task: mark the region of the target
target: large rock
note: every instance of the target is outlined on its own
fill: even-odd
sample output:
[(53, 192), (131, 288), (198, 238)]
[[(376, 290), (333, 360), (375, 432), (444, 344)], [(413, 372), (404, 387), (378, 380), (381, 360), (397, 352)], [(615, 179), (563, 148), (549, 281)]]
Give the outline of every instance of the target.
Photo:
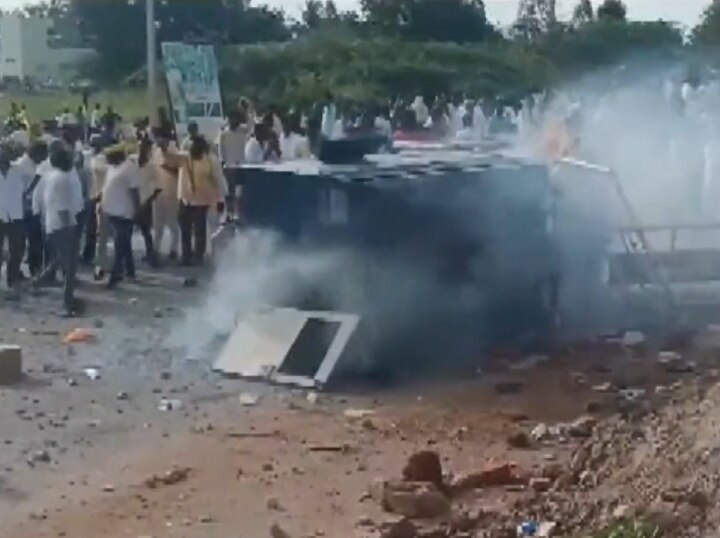
[(383, 489), (382, 506), (387, 511), (412, 518), (427, 519), (448, 515), (451, 510), (450, 502), (446, 495), (433, 484), (428, 482), (409, 482), (386, 482)]
[(522, 478), (517, 475), (512, 465), (508, 464), (499, 464), (488, 467), (482, 471), (465, 475), (458, 478), (454, 483), (452, 487), (452, 491), (458, 493), (468, 490), (521, 484), (525, 482)]
[(438, 489), (443, 490), (443, 474), (442, 467), (438, 453), (431, 451), (423, 451), (414, 454), (410, 457), (402, 472), (404, 480), (412, 482), (428, 482), (434, 484)]

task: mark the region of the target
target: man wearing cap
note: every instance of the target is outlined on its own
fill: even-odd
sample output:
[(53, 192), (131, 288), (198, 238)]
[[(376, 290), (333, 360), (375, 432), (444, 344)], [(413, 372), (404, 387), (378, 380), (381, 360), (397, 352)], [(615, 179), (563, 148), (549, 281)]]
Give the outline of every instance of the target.
[(110, 220), (114, 242), (114, 261), (107, 288), (115, 288), (123, 278), (123, 272), (131, 279), (136, 279), (135, 268), (132, 250), (132, 236), (134, 221), (140, 209), (139, 178), (139, 172), (137, 164), (126, 161), (126, 149), (121, 143), (106, 149), (108, 169), (101, 197), (102, 210)]

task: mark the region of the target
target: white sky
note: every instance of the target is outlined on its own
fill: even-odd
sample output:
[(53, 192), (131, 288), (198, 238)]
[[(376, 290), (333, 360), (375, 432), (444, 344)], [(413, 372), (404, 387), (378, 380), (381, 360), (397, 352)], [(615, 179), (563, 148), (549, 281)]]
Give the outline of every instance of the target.
[[(660, 18), (690, 25), (696, 24), (705, 6), (709, 5), (712, 0), (625, 0), (627, 5), (630, 18), (644, 20), (655, 20)], [(513, 22), (517, 9), (518, 0), (485, 0), (489, 17), (493, 20), (505, 24)], [(297, 14), (304, 3), (303, 0), (264, 0), (268, 4), (281, 7), (291, 14)], [(558, 14), (561, 18), (569, 16), (577, 0), (557, 0), (558, 6)], [(0, 0), (0, 9), (11, 9), (31, 2), (27, 0)], [(359, 0), (336, 0), (338, 6), (345, 9), (357, 7)], [(593, 0), (595, 5), (602, 0)], [(253, 0), (260, 4), (263, 0)]]

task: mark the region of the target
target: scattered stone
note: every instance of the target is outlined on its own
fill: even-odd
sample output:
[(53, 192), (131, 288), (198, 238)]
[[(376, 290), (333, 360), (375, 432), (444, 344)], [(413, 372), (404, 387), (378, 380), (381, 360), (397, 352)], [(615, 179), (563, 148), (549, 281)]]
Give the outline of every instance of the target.
[(621, 504), (616, 507), (613, 511), (612, 515), (613, 519), (618, 520), (623, 520), (631, 518), (633, 516), (633, 512), (632, 508), (628, 505)]
[(208, 515), (207, 515), (200, 516), (199, 521), (199, 522), (205, 524), (214, 522), (212, 516)]
[(591, 436), (594, 428), (598, 421), (593, 416), (582, 416), (577, 419), (568, 425), (568, 432), (571, 436), (579, 438), (586, 438)]
[(171, 372), (167, 371), (164, 371), (160, 373), (160, 379), (163, 380), (169, 380), (173, 377), (172, 376)]
[(258, 404), (260, 397), (259, 395), (248, 393), (242, 393), (239, 397), (240, 404), (245, 407), (252, 407)]
[(158, 410), (163, 411), (171, 411), (178, 410), (182, 408), (182, 401), (177, 399), (173, 399), (161, 398), (158, 406)]
[(348, 409), (343, 412), (343, 414), (346, 418), (357, 419), (362, 419), (371, 416), (375, 414), (375, 410), (357, 409)]
[(540, 423), (535, 426), (531, 432), (530, 436), (533, 441), (538, 442), (542, 441), (550, 436), (550, 430), (548, 426), (544, 423)]
[(702, 491), (694, 491), (689, 493), (685, 499), (686, 502), (691, 505), (702, 510), (706, 510), (711, 504), (708, 494)]
[(376, 526), (374, 520), (370, 517), (365, 515), (366, 516), (362, 516), (357, 520), (356, 525), (358, 527), (372, 527)]
[(619, 391), (619, 395), (628, 403), (634, 403), (640, 400), (645, 397), (646, 393), (645, 389), (624, 389)]
[(93, 368), (87, 368), (83, 369), (83, 373), (90, 379), (92, 380), (96, 380), (100, 378), (101, 376), (100, 370), (97, 368), (91, 367)]
[(266, 506), (269, 510), (278, 511), (282, 511), (283, 509), (279, 501), (276, 497), (269, 497), (266, 501)]
[(458, 478), (452, 486), (453, 492), (460, 492), (475, 489), (513, 485), (524, 483), (524, 480), (516, 474), (513, 465), (507, 464), (499, 464), (490, 466), (484, 470), (476, 473), (472, 473)]
[(592, 390), (596, 392), (607, 393), (612, 392), (613, 388), (612, 383), (608, 382), (604, 382), (606, 383), (599, 384), (592, 387)]
[(378, 431), (378, 427), (376, 425), (370, 418), (366, 418), (361, 422), (361, 426), (365, 431), (372, 432)]
[(531, 478), (529, 484), (532, 489), (538, 492), (545, 492), (549, 490), (552, 486), (552, 482), (550, 478), (544, 477), (535, 477)]
[(95, 319), (93, 323), (95, 328), (103, 328), (104, 326), (104, 321), (101, 319)]
[(128, 393), (124, 392), (119, 392), (117, 395), (117, 399), (123, 401), (130, 399)]
[(407, 518), (403, 518), (398, 521), (392, 522), (384, 526), (384, 527), (381, 533), (381, 538), (418, 538), (418, 530), (414, 523)]
[(103, 487), (103, 492), (110, 493), (114, 492), (115, 491), (115, 487), (112, 485), (108, 484), (104, 486)]
[(262, 471), (266, 472), (270, 472), (274, 471), (274, 466), (272, 463), (268, 462), (267, 462), (262, 465)]
[(163, 312), (161, 308), (155, 308), (154, 311), (154, 318), (162, 318), (163, 316)]
[(511, 435), (507, 438), (507, 443), (511, 448), (520, 449), (527, 449), (531, 448), (532, 444), (530, 437), (524, 432), (518, 432)]
[(28, 463), (32, 464), (35, 463), (51, 463), (51, 457), (47, 450), (37, 450), (32, 453), (28, 459)]
[(438, 453), (431, 451), (423, 451), (414, 454), (410, 457), (402, 472), (404, 480), (411, 482), (428, 482), (434, 485), (440, 490), (444, 490), (443, 481), (443, 474), (442, 467)]
[(537, 534), (538, 538), (552, 538), (557, 536), (557, 523), (553, 522), (542, 522), (539, 526)]
[(319, 394), (317, 392), (313, 391), (307, 394), (306, 399), (309, 404), (314, 405), (316, 404), (319, 398)]
[(78, 383), (77, 382), (74, 378), (69, 378), (67, 381), (69, 387), (76, 387)]
[(134, 297), (133, 297), (129, 299), (128, 302), (130, 305), (134, 305), (138, 304), (139, 300), (138, 298)]
[(86, 328), (76, 328), (67, 333), (63, 339), (63, 343), (65, 344), (88, 343), (96, 341), (96, 336), (94, 332), (90, 329)]
[(434, 484), (427, 482), (385, 482), (382, 505), (385, 510), (394, 513), (413, 518), (430, 519), (450, 514), (451, 510), (450, 502), (443, 492), (438, 489)]
[(270, 534), (271, 538), (292, 538), (291, 535), (276, 523), (271, 526), (270, 530)]
[(147, 488), (154, 489), (162, 485), (168, 486), (177, 484), (186, 480), (187, 480), (190, 474), (191, 470), (190, 468), (181, 468), (179, 469), (175, 469), (168, 471), (162, 475), (154, 475), (145, 480), (143, 483)]
[(626, 331), (623, 336), (621, 340), (622, 345), (629, 348), (639, 347), (644, 345), (646, 341), (646, 338), (643, 332), (637, 331)]

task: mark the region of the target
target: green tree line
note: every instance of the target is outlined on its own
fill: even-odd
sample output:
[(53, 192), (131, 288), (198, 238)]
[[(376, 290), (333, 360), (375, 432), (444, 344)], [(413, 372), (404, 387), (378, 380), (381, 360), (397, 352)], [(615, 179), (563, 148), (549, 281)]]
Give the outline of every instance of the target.
[[(422, 93), (467, 93), (511, 99), (600, 67), (613, 65), (633, 56), (651, 55), (655, 58), (677, 57), (720, 46), (720, 0), (711, 0), (698, 26), (690, 31), (667, 21), (636, 22), (622, 0), (578, 0), (571, 21), (559, 22), (553, 13), (551, 0), (533, 0), (511, 28), (497, 28), (488, 20), (483, 0), (361, 0), (357, 11), (341, 11), (332, 0), (307, 0), (298, 20), (290, 20), (286, 14), (249, 0), (157, 0), (157, 24), (159, 41), (183, 40), (216, 44), (220, 54), (224, 87), (230, 95), (241, 94), (278, 102), (305, 104), (313, 101), (329, 89), (348, 100), (383, 101), (392, 96)], [(79, 32), (99, 51), (99, 60), (92, 70), (96, 77), (119, 79), (144, 65), (144, 0), (56, 0), (32, 6), (28, 10), (47, 10), (76, 24)]]

